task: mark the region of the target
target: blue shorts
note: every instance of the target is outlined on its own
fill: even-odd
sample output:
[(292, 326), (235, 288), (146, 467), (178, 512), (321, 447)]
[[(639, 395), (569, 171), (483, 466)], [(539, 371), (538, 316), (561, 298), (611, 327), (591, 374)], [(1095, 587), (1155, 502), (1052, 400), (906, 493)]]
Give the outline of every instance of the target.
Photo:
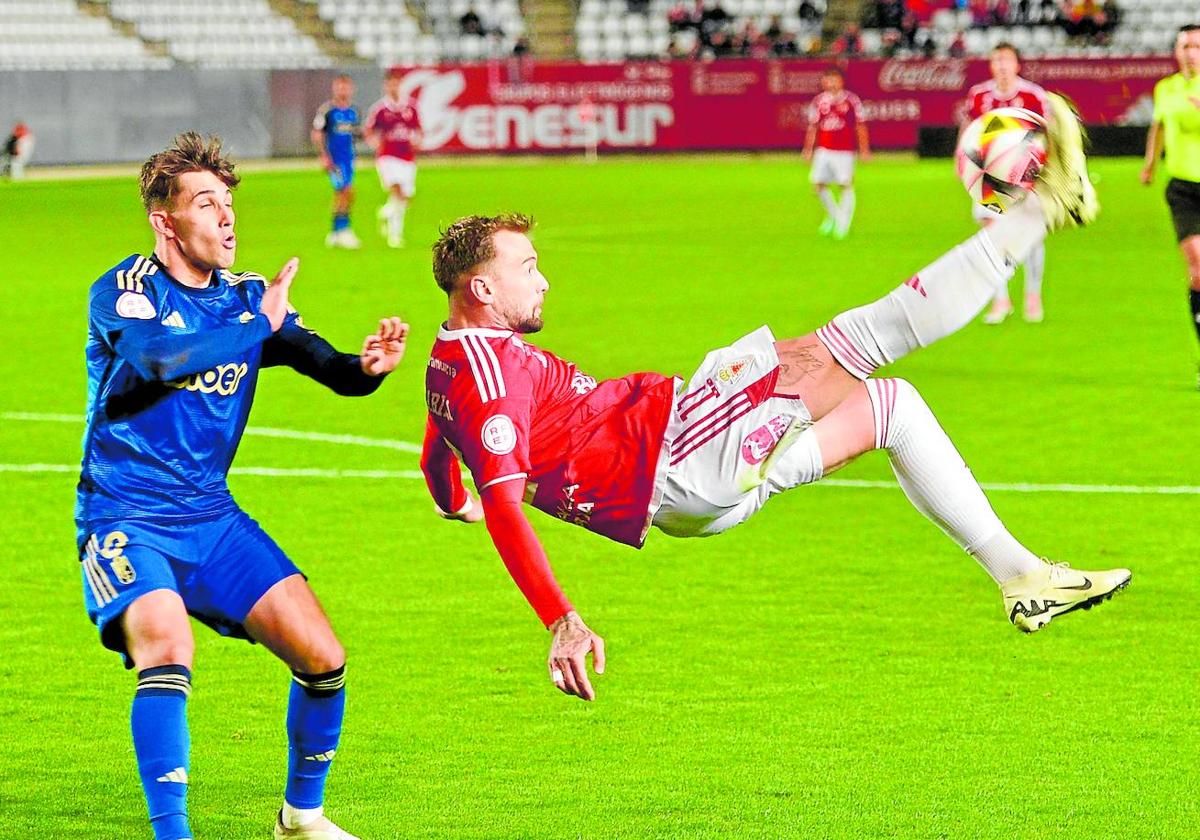
[(138, 520), (114, 521), (95, 526), (83, 539), (80, 558), (85, 605), (89, 618), (98, 627), (103, 645), (124, 655), (127, 667), (131, 667), (119, 618), (134, 600), (152, 591), (166, 589), (179, 593), (189, 613), (225, 636), (250, 639), (242, 623), (254, 605), (275, 583), (301, 572), (278, 546), (246, 513), (239, 510), (200, 522), (166, 525)]
[(339, 192), (351, 186), (354, 175), (354, 165), (353, 160), (346, 160), (342, 161), (334, 160), (331, 168), (328, 172), (330, 180), (335, 191)]

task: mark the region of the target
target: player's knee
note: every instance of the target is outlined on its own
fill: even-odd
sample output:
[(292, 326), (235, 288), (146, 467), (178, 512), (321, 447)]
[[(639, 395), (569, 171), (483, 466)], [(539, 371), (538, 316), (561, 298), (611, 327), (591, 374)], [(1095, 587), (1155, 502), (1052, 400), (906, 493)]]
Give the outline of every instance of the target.
[(194, 642), (189, 632), (186, 636), (170, 635), (142, 641), (135, 646), (131, 645), (130, 656), (138, 670), (176, 664), (190, 667), (194, 657)]
[(337, 638), (330, 632), (327, 638), (310, 646), (309, 650), (305, 651), (300, 667), (303, 671), (310, 674), (324, 674), (344, 667), (346, 660), (346, 655), (343, 647)]

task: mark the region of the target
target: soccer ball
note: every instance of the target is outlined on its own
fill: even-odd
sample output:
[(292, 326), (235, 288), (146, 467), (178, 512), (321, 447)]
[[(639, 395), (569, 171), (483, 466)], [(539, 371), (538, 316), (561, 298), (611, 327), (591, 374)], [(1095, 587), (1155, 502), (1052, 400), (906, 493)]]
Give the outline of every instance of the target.
[(956, 152), (956, 168), (958, 176), (975, 202), (1001, 213), (1018, 203), (1031, 188), (1047, 159), (1047, 124), (1045, 119), (1031, 111), (1019, 108), (1002, 108), (985, 113), (968, 125), (960, 138)]

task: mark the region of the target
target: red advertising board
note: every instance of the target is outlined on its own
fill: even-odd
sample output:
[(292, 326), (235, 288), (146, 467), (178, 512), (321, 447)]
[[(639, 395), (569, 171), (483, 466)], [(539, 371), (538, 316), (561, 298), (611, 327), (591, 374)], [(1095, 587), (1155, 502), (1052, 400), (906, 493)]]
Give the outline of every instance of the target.
[[(592, 65), (514, 60), (483, 65), (404, 68), (403, 88), (417, 98), (428, 149), (444, 152), (562, 151), (581, 148), (593, 139), (601, 149), (622, 150), (788, 149), (802, 145), (807, 102), (816, 94), (825, 62), (732, 60), (709, 63), (649, 62)], [(985, 60), (858, 60), (845, 67), (847, 87), (862, 98), (869, 118), (873, 145), (878, 148), (913, 148), (919, 125), (951, 125), (968, 87), (988, 77)], [(1024, 62), (1023, 76), (1075, 99), (1088, 123), (1096, 124), (1147, 123), (1154, 82), (1176, 70), (1170, 58), (1136, 59), (1049, 59)], [(579, 108), (586, 97), (594, 107)]]

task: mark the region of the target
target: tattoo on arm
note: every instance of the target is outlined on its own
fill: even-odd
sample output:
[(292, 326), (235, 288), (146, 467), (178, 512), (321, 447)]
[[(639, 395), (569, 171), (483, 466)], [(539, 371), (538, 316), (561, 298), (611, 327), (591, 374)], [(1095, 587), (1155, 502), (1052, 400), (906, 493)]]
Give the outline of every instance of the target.
[(816, 379), (816, 373), (825, 367), (825, 361), (817, 356), (813, 349), (819, 345), (803, 345), (788, 352), (786, 356), (786, 362), (781, 361), (777, 387), (781, 389), (790, 389), (796, 387), (805, 379)]

